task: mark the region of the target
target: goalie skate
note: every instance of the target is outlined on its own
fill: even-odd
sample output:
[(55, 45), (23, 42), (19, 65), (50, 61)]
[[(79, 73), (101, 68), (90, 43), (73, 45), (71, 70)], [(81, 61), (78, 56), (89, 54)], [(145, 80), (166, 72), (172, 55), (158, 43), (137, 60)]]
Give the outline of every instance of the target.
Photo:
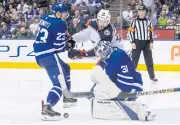
[(51, 105), (50, 104), (44, 105), (44, 101), (42, 101), (42, 109), (41, 116), (41, 120), (46, 121), (56, 121), (61, 119), (61, 114), (53, 110)]
[(155, 119), (156, 114), (151, 112), (152, 111), (147, 111), (146, 114), (145, 121), (151, 121)]
[(138, 113), (139, 111), (138, 115), (140, 119), (140, 120), (145, 121), (151, 121), (155, 119), (156, 115), (156, 114), (151, 111), (149, 111), (147, 110), (147, 106), (144, 104), (139, 104), (138, 107), (139, 110)]

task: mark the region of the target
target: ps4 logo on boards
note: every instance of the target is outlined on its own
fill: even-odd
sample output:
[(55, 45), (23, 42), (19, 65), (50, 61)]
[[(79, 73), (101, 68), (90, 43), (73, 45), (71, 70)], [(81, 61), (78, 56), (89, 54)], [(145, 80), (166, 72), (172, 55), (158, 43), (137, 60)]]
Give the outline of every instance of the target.
[[(8, 46), (9, 45), (0, 45), (0, 53), (10, 53), (10, 51), (13, 51), (13, 54), (8, 56), (11, 57), (20, 57), (22, 52), (22, 50), (24, 48), (29, 47), (25, 45), (22, 45), (16, 47), (16, 48)], [(27, 52), (27, 53), (26, 56), (35, 56), (34, 53), (34, 51), (30, 51), (32, 52)], [(23, 51), (24, 52), (25, 52), (27, 51)]]

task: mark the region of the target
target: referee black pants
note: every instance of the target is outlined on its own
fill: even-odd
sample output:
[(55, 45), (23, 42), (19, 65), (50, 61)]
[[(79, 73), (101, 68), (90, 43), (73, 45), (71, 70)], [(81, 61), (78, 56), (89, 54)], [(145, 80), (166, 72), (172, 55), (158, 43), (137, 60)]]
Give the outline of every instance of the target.
[(137, 49), (133, 49), (132, 52), (132, 59), (134, 62), (136, 67), (137, 67), (141, 53), (142, 50), (143, 52), (145, 62), (148, 72), (150, 79), (151, 79), (155, 78), (154, 69), (153, 63), (152, 52), (150, 49), (150, 42), (146, 40), (135, 40), (136, 48)]

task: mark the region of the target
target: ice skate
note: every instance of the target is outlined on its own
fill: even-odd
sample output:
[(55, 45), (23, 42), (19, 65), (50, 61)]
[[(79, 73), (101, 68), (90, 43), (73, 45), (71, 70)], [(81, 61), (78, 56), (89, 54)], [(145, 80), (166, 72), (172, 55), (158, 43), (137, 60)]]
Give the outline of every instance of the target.
[(69, 98), (64, 97), (63, 100), (63, 104), (64, 102), (63, 108), (67, 108), (72, 107), (77, 105), (77, 99)]
[(143, 104), (139, 104), (138, 106), (139, 112), (138, 113), (138, 117), (139, 117), (141, 121), (151, 121), (155, 119), (156, 114), (151, 111), (148, 111), (147, 108), (148, 108), (147, 105)]
[(158, 83), (158, 79), (157, 78), (153, 78), (152, 77), (151, 82), (154, 84)]
[(147, 111), (146, 114), (145, 121), (151, 121), (155, 119), (156, 114), (150, 111)]
[(42, 102), (42, 109), (41, 116), (42, 116), (41, 120), (46, 121), (55, 121), (60, 120), (61, 114), (53, 110), (51, 105), (49, 104), (44, 104), (43, 100)]

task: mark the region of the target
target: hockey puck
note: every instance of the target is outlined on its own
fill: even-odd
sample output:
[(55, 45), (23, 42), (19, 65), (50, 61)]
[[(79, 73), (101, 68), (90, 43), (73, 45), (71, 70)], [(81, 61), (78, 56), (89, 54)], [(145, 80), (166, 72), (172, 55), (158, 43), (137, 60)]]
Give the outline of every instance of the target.
[(69, 114), (68, 113), (64, 113), (64, 118), (68, 118), (69, 116)]

